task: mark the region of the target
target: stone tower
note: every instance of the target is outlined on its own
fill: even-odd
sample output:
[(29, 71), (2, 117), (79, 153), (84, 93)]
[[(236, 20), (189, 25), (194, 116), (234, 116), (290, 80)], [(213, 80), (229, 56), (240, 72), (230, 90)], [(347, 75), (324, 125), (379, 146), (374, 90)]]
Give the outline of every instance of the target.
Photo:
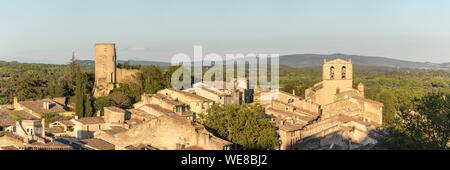
[(116, 53), (115, 44), (96, 44), (95, 47), (95, 79), (97, 84), (101, 84), (116, 83)]
[(94, 96), (96, 97), (108, 95), (109, 93), (114, 87), (116, 83), (116, 51), (115, 44), (108, 43), (95, 44), (95, 85)]
[(340, 59), (330, 61), (324, 60), (323, 69), (323, 80), (344, 81), (352, 80), (353, 77), (352, 70), (353, 69), (351, 60), (348, 61)]
[(319, 103), (325, 105), (333, 102), (335, 94), (337, 94), (351, 90), (353, 85), (353, 68), (351, 60), (348, 61), (340, 59), (335, 59), (337, 60), (327, 61), (325, 59), (323, 66), (323, 90), (321, 94)]

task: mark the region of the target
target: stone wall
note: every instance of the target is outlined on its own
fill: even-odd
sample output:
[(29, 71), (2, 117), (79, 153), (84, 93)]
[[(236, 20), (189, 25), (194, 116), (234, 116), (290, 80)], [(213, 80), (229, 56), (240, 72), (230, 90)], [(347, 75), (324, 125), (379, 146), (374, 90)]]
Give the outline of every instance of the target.
[(190, 93), (178, 90), (172, 89), (164, 89), (159, 91), (158, 90), (158, 94), (164, 95), (169, 97), (173, 100), (179, 101), (185, 103), (189, 105), (191, 111), (195, 112), (197, 114), (205, 114), (206, 112), (214, 103), (213, 101), (200, 96), (195, 95)]
[(323, 108), (323, 112), (322, 117), (323, 119), (327, 119), (327, 118), (339, 115), (354, 116), (361, 116), (362, 114), (362, 107), (357, 103), (355, 103), (347, 99), (348, 100), (342, 100), (335, 102), (331, 104), (325, 105)]
[(119, 109), (121, 108), (113, 107), (105, 107), (104, 110), (104, 118), (106, 123), (113, 124), (123, 124), (125, 121), (125, 110)]
[(22, 147), (23, 145), (23, 141), (17, 138), (13, 137), (10, 135), (6, 135), (2, 137), (0, 137), (0, 147), (13, 146), (17, 148)]
[(125, 69), (117, 68), (116, 71), (116, 75), (117, 83), (121, 83), (136, 82), (136, 77), (140, 71), (141, 70), (133, 69)]
[(232, 144), (216, 137), (206, 131), (203, 126), (199, 125), (195, 126), (189, 121), (184, 120), (169, 116), (161, 116), (161, 117), (150, 120), (138, 125), (133, 126), (126, 132), (116, 134), (112, 135), (100, 132), (96, 134), (96, 138), (105, 140), (115, 145), (117, 150), (123, 149), (130, 145), (146, 144), (164, 150), (176, 150), (178, 145), (185, 145), (186, 147), (193, 146), (198, 146), (208, 150), (222, 150), (226, 146)]
[(380, 125), (381, 127), (383, 120), (382, 121), (383, 114), (383, 106), (382, 106), (378, 104), (367, 102), (364, 103), (364, 108), (363, 117), (368, 120), (376, 123)]

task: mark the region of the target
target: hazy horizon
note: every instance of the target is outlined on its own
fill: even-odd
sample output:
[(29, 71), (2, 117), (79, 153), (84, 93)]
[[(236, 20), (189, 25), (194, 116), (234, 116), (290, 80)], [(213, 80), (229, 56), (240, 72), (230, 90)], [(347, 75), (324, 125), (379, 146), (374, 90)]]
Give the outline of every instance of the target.
[(332, 0), (253, 0), (243, 1), (239, 0), (221, 1), (195, 0), (191, 1), (173, 0), (146, 0), (118, 1), (97, 0), (93, 1), (79, 0), (18, 0), (12, 1), (0, 0), (0, 20), (3, 24), (0, 28), (0, 60), (37, 63), (66, 64), (75, 50), (79, 60), (94, 60), (94, 43), (111, 42), (117, 44), (118, 60), (137, 60), (169, 62), (172, 56), (178, 53), (192, 54), (194, 45), (203, 45), (204, 54), (213, 52), (221, 54), (236, 53), (277, 53), (282, 55), (301, 54), (330, 54), (339, 53), (355, 55), (383, 57), (409, 61), (443, 63), (450, 62), (450, 1), (444, 0), (427, 1), (423, 0), (379, 0), (375, 1), (347, 0), (336, 1)]

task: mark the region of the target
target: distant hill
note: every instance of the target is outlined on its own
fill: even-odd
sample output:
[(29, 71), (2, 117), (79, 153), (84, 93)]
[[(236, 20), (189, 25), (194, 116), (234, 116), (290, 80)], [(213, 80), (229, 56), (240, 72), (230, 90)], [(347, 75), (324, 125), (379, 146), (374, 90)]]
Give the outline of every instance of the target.
[(401, 60), (382, 57), (364, 56), (353, 55), (339, 54), (324, 55), (312, 54), (298, 54), (294, 55), (286, 55), (280, 57), (280, 65), (284, 65), (292, 67), (313, 67), (322, 66), (324, 59), (330, 60), (338, 58), (345, 59), (352, 59), (353, 64), (358, 65), (366, 66), (387, 67), (402, 68), (425, 69), (443, 69), (447, 70), (450, 69), (450, 63), (442, 63), (442, 64), (426, 62), (416, 62)]
[[(144, 61), (134, 60), (130, 60), (131, 65), (141, 65), (146, 66), (151, 65), (155, 65), (163, 67), (166, 67), (170, 65), (170, 63), (161, 62), (151, 61)], [(94, 67), (95, 65), (95, 61), (93, 60), (78, 60), (78, 64), (79, 62), (80, 66), (89, 67)], [(119, 63), (123, 63), (127, 61), (121, 60), (116, 61)]]
[[(336, 54), (327, 55), (311, 54), (297, 54), (293, 55), (286, 55), (280, 57), (280, 65), (298, 68), (307, 67), (317, 67), (323, 64), (324, 59), (330, 60), (338, 58), (345, 59), (352, 59), (353, 64), (362, 66), (381, 67), (403, 68), (418, 69), (433, 69), (450, 70), (450, 63), (439, 63), (421, 62), (417, 62), (402, 60), (387, 58), (383, 57), (363, 56), (356, 55)], [(147, 61), (131, 60), (131, 65), (155, 65), (163, 67), (166, 67), (170, 65), (170, 63), (163, 62)], [(93, 67), (95, 63), (93, 60), (79, 60), (80, 65), (83, 66)], [(122, 60), (117, 61), (120, 63), (126, 62)]]

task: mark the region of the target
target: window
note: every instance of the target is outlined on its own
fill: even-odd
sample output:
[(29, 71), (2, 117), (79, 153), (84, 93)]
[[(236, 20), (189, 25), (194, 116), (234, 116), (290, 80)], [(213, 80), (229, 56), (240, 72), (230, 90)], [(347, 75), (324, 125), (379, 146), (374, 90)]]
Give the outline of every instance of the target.
[(333, 69), (335, 69), (333, 65), (330, 69), (330, 79), (333, 80), (335, 76), (335, 70)]
[(182, 150), (186, 149), (186, 145), (184, 144), (176, 144), (176, 150)]
[(343, 66), (341, 71), (342, 73), (342, 79), (346, 79), (347, 78), (346, 71), (346, 66)]

